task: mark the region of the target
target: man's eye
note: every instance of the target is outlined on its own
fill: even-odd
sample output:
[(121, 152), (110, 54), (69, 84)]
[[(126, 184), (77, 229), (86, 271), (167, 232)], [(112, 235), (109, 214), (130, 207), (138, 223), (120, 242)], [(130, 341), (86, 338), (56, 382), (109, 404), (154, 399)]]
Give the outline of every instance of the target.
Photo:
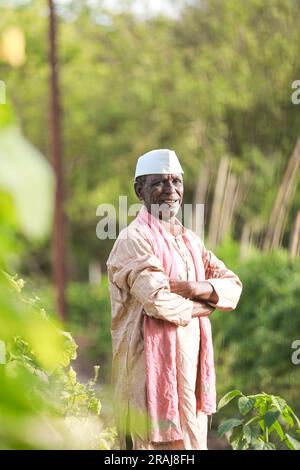
[[(157, 181), (152, 184), (152, 186), (160, 186), (164, 184), (165, 182), (165, 180), (159, 180), (161, 181)], [(174, 182), (172, 183), (177, 184), (182, 184), (182, 181), (180, 179), (176, 179), (172, 181)]]

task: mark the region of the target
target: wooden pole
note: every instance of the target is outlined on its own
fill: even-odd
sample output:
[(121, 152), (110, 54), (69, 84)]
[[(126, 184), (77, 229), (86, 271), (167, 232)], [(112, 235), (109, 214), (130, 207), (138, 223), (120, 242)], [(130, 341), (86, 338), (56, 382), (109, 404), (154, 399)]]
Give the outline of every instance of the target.
[(270, 218), (263, 246), (264, 250), (267, 251), (278, 248), (281, 243), (284, 231), (289, 205), (296, 186), (296, 180), (300, 162), (300, 135), (298, 138), (279, 188)]
[(56, 40), (56, 24), (55, 9), (53, 0), (48, 0), (49, 12), (49, 52), (50, 76), (50, 152), (56, 180), (55, 197), (54, 222), (53, 231), (52, 257), (53, 275), (56, 292), (56, 301), (58, 312), (62, 320), (66, 320), (66, 306), (65, 295), (66, 279), (65, 256), (65, 237), (64, 228), (65, 220), (63, 208), (63, 173), (62, 156), (61, 133), (60, 125), (61, 117), (61, 112), (59, 90), (59, 71), (57, 59)]
[(221, 216), (224, 193), (226, 186), (227, 179), (229, 170), (229, 161), (227, 157), (222, 157), (219, 165), (217, 179), (215, 186), (211, 217), (210, 219), (208, 239), (208, 243), (210, 247), (214, 247), (217, 243), (219, 238), (219, 224)]
[[(205, 204), (206, 204), (211, 180), (211, 173), (209, 164), (207, 161), (202, 164), (197, 183), (196, 192), (195, 190), (192, 218), (192, 228), (197, 234), (200, 238), (204, 238), (205, 234), (205, 222), (207, 214), (206, 215)], [(202, 208), (197, 205), (203, 204)], [(203, 220), (200, 219), (203, 214)]]
[(290, 240), (289, 252), (291, 260), (295, 260), (296, 259), (299, 253), (300, 247), (300, 211), (297, 211), (297, 213)]

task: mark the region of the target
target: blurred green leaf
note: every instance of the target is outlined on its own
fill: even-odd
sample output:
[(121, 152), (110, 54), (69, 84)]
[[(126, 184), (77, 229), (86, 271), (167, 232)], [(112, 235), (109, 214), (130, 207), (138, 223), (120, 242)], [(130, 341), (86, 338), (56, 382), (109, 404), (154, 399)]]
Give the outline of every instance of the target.
[(226, 433), (236, 427), (243, 423), (242, 422), (242, 421), (238, 419), (229, 419), (220, 425), (218, 429), (218, 435), (221, 437)]
[(52, 171), (50, 166), (42, 156), (40, 152), (24, 138), (18, 128), (13, 126), (0, 129), (0, 188), (10, 192), (13, 196), (17, 214), (17, 220), (22, 230), (28, 237), (37, 238), (43, 236), (49, 232), (52, 221), (53, 200), (54, 184)]

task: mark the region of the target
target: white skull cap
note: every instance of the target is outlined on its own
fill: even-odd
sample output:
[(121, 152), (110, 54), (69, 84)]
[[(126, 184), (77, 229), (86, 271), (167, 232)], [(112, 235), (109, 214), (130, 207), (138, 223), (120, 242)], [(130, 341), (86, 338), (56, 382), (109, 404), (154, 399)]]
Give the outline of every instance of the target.
[(175, 151), (167, 149), (157, 149), (148, 152), (139, 157), (136, 167), (135, 178), (139, 176), (153, 174), (183, 174), (184, 172), (181, 166)]

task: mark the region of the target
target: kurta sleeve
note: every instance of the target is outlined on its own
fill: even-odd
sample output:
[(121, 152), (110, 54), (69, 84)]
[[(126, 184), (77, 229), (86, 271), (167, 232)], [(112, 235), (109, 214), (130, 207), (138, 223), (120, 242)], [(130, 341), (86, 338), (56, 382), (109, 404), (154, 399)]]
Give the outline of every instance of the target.
[(226, 267), (224, 263), (215, 256), (212, 251), (206, 249), (204, 245), (202, 245), (202, 258), (205, 270), (205, 278), (213, 287), (218, 296), (218, 300), (216, 304), (209, 302), (210, 305), (212, 305), (220, 310), (226, 311), (230, 311), (236, 308), (238, 302), (242, 291), (242, 284), (238, 276)]
[(190, 322), (194, 309), (194, 302), (170, 291), (169, 280), (158, 258), (154, 254), (150, 242), (141, 236), (140, 238), (131, 238), (118, 240), (113, 255), (107, 264), (108, 270), (110, 270), (112, 282), (120, 289), (127, 290), (142, 304), (145, 314), (155, 318), (168, 321), (177, 325), (184, 326)]
[(202, 302), (194, 301), (193, 304), (193, 308), (192, 317), (205, 316), (209, 316), (214, 310), (214, 306), (211, 307), (207, 302)]

